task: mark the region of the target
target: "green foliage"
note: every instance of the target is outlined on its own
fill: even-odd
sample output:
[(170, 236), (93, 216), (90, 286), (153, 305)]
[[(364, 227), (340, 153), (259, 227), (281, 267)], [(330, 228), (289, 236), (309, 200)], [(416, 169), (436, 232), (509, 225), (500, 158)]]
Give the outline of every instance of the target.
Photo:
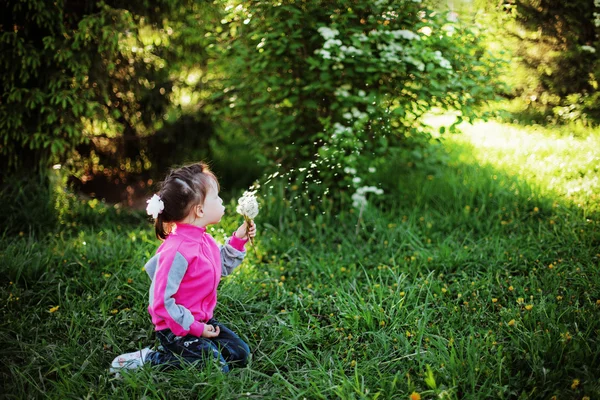
[[(286, 2), (274, 5), (267, 2), (221, 1), (209, 3), (187, 0), (150, 4), (137, 0), (124, 7), (110, 2), (85, 2), (78, 6), (66, 1), (47, 5), (30, 0), (9, 2), (0, 41), (8, 57), (3, 58), (0, 71), (5, 100), (0, 107), (0, 136), (5, 141), (0, 151), (5, 161), (5, 174), (21, 169), (45, 171), (49, 164), (60, 163), (69, 168), (83, 185), (96, 177), (121, 184), (130, 176), (160, 176), (168, 166), (193, 159), (223, 157), (215, 162), (223, 166), (232, 155), (218, 146), (228, 142), (245, 149), (236, 164), (249, 165), (258, 157), (263, 165), (297, 166), (318, 157), (328, 165), (313, 176), (330, 187), (346, 188), (350, 178), (341, 179), (340, 165), (354, 168), (363, 179), (369, 166), (381, 164), (397, 150), (428, 142), (429, 135), (420, 117), (433, 108), (459, 109), (459, 121), (479, 116), (476, 106), (494, 96), (496, 63), (481, 46), (481, 31), (445, 20), (445, 14), (432, 11), (419, 2), (359, 2), (355, 0)], [(224, 175), (236, 177), (234, 172), (226, 169)]]
[(11, 177), (6, 180), (0, 191), (0, 197), (3, 205), (0, 211), (0, 218), (3, 222), (0, 228), (0, 234), (12, 235), (36, 233), (51, 231), (57, 226), (57, 217), (53, 202), (54, 197), (53, 192), (53, 185), (37, 176), (16, 177)]
[(497, 9), (488, 6), (485, 11), (489, 14), (484, 19), (497, 34), (494, 40), (495, 44), (510, 51), (513, 57), (509, 67), (504, 74), (505, 80), (513, 88), (509, 95), (521, 97), (531, 108), (543, 113), (551, 121), (562, 122), (580, 120), (600, 121), (598, 80), (600, 75), (600, 6), (595, 2), (583, 0), (566, 2), (553, 0), (513, 0), (500, 3)]
[(124, 136), (122, 157), (135, 158), (130, 145), (134, 136), (152, 133), (160, 126), (172, 85), (162, 57), (169, 45), (169, 32), (164, 25), (169, 17), (176, 18), (183, 14), (185, 7), (193, 5), (191, 1), (159, 1), (149, 5), (147, 1), (129, 2), (125, 8), (118, 2), (98, 2), (90, 0), (75, 3), (63, 0), (55, 2), (35, 0), (11, 1), (4, 5), (3, 22), (0, 28), (0, 50), (3, 56), (0, 62), (0, 85), (2, 89), (2, 101), (0, 105), (0, 155), (3, 161), (2, 170), (6, 174), (21, 170), (45, 172), (48, 165), (65, 161), (79, 145), (100, 146), (116, 136)]
[(52, 170), (46, 178), (29, 174), (11, 176), (6, 179), (0, 191), (0, 196), (3, 206), (0, 212), (0, 220), (4, 221), (0, 229), (0, 236), (11, 237), (15, 236), (24, 237), (41, 237), (48, 234), (60, 233), (71, 233), (83, 228), (88, 228), (105, 224), (117, 226), (124, 226), (138, 225), (142, 221), (147, 221), (147, 217), (139, 212), (129, 211), (123, 211), (121, 205), (110, 205), (97, 199), (84, 199), (67, 189), (67, 180), (66, 171)]
[[(589, 92), (594, 89), (591, 84), (589, 74), (594, 71), (598, 58), (596, 54), (583, 48), (598, 44), (598, 31), (594, 23), (594, 11), (599, 11), (592, 1), (577, 1), (565, 2), (553, 0), (534, 1), (524, 0), (514, 2), (515, 16), (517, 21), (527, 32), (522, 38), (527, 47), (520, 49), (519, 55), (524, 56), (526, 62), (538, 71), (542, 88), (563, 97), (572, 93), (582, 93)], [(531, 51), (534, 45), (537, 51)]]
[[(415, 1), (390, 2), (328, 1), (311, 0), (302, 2), (286, 1), (274, 5), (267, 2), (233, 2), (222, 22), (223, 30), (215, 39), (215, 47), (224, 51), (216, 56), (225, 75), (222, 92), (214, 94), (219, 104), (214, 115), (221, 116), (263, 144), (261, 156), (285, 167), (298, 166), (307, 160), (314, 161), (316, 153), (332, 167), (340, 164), (361, 169), (361, 175), (373, 159), (385, 159), (392, 147), (407, 146), (407, 139), (426, 137), (420, 117), (434, 107), (460, 110), (460, 119), (471, 119), (478, 115), (475, 106), (494, 96), (496, 64), (480, 45), (480, 32), (471, 28), (450, 23), (442, 14), (434, 12)], [(336, 185), (339, 168), (321, 170), (319, 178), (328, 185)]]

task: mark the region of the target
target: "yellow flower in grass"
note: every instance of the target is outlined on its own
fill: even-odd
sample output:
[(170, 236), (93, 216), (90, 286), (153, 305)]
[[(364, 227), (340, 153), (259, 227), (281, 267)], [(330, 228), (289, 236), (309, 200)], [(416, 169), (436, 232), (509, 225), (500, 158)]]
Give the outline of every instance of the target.
[(497, 303), (498, 299), (496, 298), (492, 298), (492, 302), (495, 303)]
[(567, 342), (571, 340), (572, 338), (571, 334), (567, 331), (568, 332), (562, 333), (560, 334), (564, 341)]
[(413, 391), (410, 395), (409, 398), (411, 400), (421, 400), (421, 395), (418, 393)]
[(56, 312), (59, 308), (59, 306), (56, 306), (49, 309), (50, 314), (51, 313), (52, 313)]
[(529, 304), (525, 306), (525, 309), (529, 311), (532, 310), (533, 306), (534, 305)]
[(576, 390), (580, 383), (580, 380), (578, 379), (574, 379), (571, 385), (571, 389)]
[(513, 319), (508, 322), (508, 326), (512, 326), (511, 327), (515, 325), (515, 323), (516, 323), (514, 319)]

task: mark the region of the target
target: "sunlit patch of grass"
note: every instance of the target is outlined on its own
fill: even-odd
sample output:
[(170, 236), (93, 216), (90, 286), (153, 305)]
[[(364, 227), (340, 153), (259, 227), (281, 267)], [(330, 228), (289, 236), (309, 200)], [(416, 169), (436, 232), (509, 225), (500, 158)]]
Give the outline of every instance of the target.
[(539, 187), (543, 194), (557, 197), (561, 197), (581, 207), (594, 211), (598, 211), (600, 191), (600, 129), (590, 129), (586, 137), (577, 137), (568, 133), (570, 127), (514, 126), (493, 122), (480, 122), (473, 125), (461, 125), (464, 135), (456, 135), (447, 139), (451, 143), (456, 143), (470, 148), (472, 154), (480, 165), (490, 164), (497, 169), (524, 180), (530, 185)]

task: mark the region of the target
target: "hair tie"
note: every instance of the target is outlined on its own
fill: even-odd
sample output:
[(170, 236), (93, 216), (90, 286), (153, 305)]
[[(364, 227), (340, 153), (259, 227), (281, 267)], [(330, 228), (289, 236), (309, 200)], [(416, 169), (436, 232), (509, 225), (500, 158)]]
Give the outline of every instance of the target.
[(148, 204), (146, 208), (147, 214), (152, 216), (155, 220), (161, 212), (164, 210), (164, 203), (160, 197), (156, 194), (154, 194), (151, 198), (147, 200), (147, 204)]

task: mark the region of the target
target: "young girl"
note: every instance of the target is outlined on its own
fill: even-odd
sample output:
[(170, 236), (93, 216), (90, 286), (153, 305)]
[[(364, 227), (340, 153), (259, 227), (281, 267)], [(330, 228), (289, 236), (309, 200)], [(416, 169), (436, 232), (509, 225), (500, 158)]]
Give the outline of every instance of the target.
[(136, 368), (146, 363), (154, 365), (179, 366), (183, 362), (204, 364), (209, 359), (217, 360), (223, 372), (228, 372), (231, 366), (245, 366), (249, 355), (248, 345), (224, 325), (212, 317), (217, 300), (217, 289), (221, 276), (226, 276), (243, 261), (245, 254), (245, 243), (256, 234), (255, 225), (244, 222), (228, 240), (220, 247), (206, 231), (206, 226), (220, 222), (225, 209), (219, 196), (219, 186), (215, 176), (203, 162), (172, 170), (162, 184), (159, 193), (149, 200), (147, 210), (155, 219), (155, 230), (157, 237), (163, 241), (156, 253), (144, 266), (151, 280), (148, 309), (160, 344), (158, 351), (147, 349), (119, 356), (113, 361), (111, 371), (116, 372), (122, 368)]

